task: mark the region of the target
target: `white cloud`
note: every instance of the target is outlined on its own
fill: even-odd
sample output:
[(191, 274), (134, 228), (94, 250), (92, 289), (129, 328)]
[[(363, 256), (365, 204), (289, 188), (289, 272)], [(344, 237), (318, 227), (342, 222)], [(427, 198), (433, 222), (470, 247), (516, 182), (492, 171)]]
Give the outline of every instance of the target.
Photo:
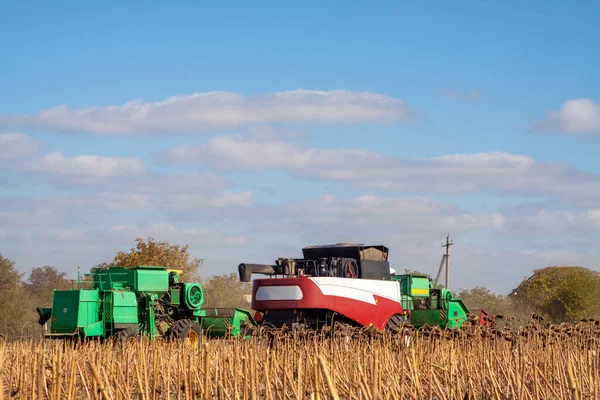
[(110, 211), (120, 211), (141, 210), (146, 209), (151, 207), (151, 201), (145, 196), (133, 193), (102, 193), (99, 200), (104, 208)]
[(17, 133), (0, 134), (0, 161), (5, 161), (12, 172), (23, 173), (29, 173), (29, 179), (36, 181), (40, 176), (56, 178), (49, 183), (65, 182), (78, 183), (95, 183), (99, 181), (114, 178), (139, 177), (146, 175), (146, 166), (141, 159), (133, 157), (105, 156), (97, 155), (80, 155), (66, 158), (62, 152), (53, 152), (39, 155), (40, 144), (29, 136)]
[(507, 234), (512, 235), (527, 236), (532, 237), (541, 235), (545, 237), (565, 235), (588, 232), (593, 226), (590, 222), (587, 211), (581, 211), (538, 208), (530, 210), (524, 213), (510, 213), (506, 226)]
[(501, 152), (488, 152), (486, 153), (462, 154), (447, 155), (433, 158), (432, 160), (444, 163), (448, 166), (453, 166), (472, 168), (479, 168), (483, 167), (491, 169), (502, 170), (526, 170), (532, 167), (534, 160), (527, 156), (520, 155)]
[(101, 192), (101, 193), (90, 195), (69, 195), (71, 196), (61, 195), (48, 198), (46, 201), (57, 206), (69, 208), (74, 207), (91, 208), (98, 207), (110, 211), (139, 211), (151, 208), (152, 203), (148, 196), (136, 193), (125, 192), (121, 193), (115, 192)]
[(88, 209), (98, 208), (113, 212), (124, 211), (139, 211), (150, 210), (162, 212), (169, 211), (178, 211), (193, 212), (200, 215), (203, 209), (214, 211), (220, 209), (231, 211), (238, 207), (248, 207), (254, 204), (252, 193), (248, 191), (234, 192), (201, 192), (185, 189), (181, 192), (160, 192), (150, 193), (120, 192), (116, 191), (85, 195), (60, 195), (48, 198), (43, 201), (59, 208), (69, 209), (74, 207)]
[(173, 243), (184, 243), (199, 246), (224, 247), (236, 247), (249, 245), (251, 241), (249, 237), (238, 235), (228, 235), (212, 229), (201, 228), (187, 229), (182, 229), (170, 224), (152, 224), (148, 226), (142, 226), (134, 224), (125, 224), (123, 225), (114, 225), (109, 228), (108, 233), (123, 239), (131, 241), (138, 237), (153, 237), (157, 240), (167, 240)]
[[(168, 172), (138, 175), (119, 180), (104, 177), (110, 171), (100, 171), (95, 175), (87, 175), (81, 170), (77, 176), (62, 175), (62, 168), (45, 170), (52, 176), (54, 182), (86, 183), (85, 188), (79, 187), (71, 193), (61, 191), (41, 197), (21, 198), (0, 197), (0, 222), (7, 221), (19, 225), (19, 219), (23, 220), (25, 225), (30, 224), (28, 216), (45, 220), (38, 210), (50, 210), (61, 215), (68, 212), (73, 219), (91, 217), (91, 210), (104, 210), (110, 212), (127, 212), (138, 217), (143, 215), (132, 213), (141, 212), (168, 213), (171, 218), (190, 219), (190, 212), (195, 216), (218, 218), (228, 213), (234, 213), (237, 208), (246, 208), (255, 204), (252, 192), (245, 190), (231, 190), (232, 182), (227, 178), (210, 172)], [(105, 216), (108, 214), (95, 214), (95, 216)], [(38, 176), (33, 178), (42, 181)]]
[(211, 137), (205, 144), (197, 146), (183, 144), (162, 153), (163, 161), (173, 164), (202, 164), (211, 166), (222, 171), (256, 171), (270, 169), (280, 169), (299, 174), (314, 175), (333, 180), (363, 180), (375, 181), (388, 180), (395, 176), (399, 180), (414, 178), (421, 178), (425, 175), (433, 176), (461, 174), (474, 177), (489, 174), (511, 174), (531, 168), (534, 162), (530, 157), (500, 152), (452, 155), (444, 156), (426, 160), (407, 160), (384, 156), (377, 153), (356, 149), (347, 149), (339, 148), (321, 149), (307, 148), (299, 144), (277, 141), (256, 141), (234, 136)]
[(560, 249), (556, 250), (550, 249), (526, 249), (518, 252), (518, 254), (524, 258), (528, 258), (537, 261), (537, 265), (541, 268), (549, 266), (586, 266), (589, 268), (593, 268), (598, 262), (598, 256), (577, 250), (569, 249)]
[(374, 239), (386, 241), (391, 234), (405, 234), (411, 236), (413, 240), (420, 240), (425, 237), (440, 235), (450, 230), (456, 234), (480, 231), (493, 231), (501, 229), (504, 223), (504, 217), (498, 213), (481, 214), (477, 215), (466, 212), (449, 203), (437, 202), (425, 197), (382, 197), (367, 195), (347, 199), (332, 195), (324, 195), (311, 199), (285, 203), (280, 205), (259, 207), (246, 217), (246, 221), (253, 221), (258, 230), (296, 236), (303, 235), (313, 241), (360, 241)]
[(549, 112), (544, 120), (539, 123), (539, 128), (547, 130), (557, 130), (569, 134), (600, 134), (600, 104), (596, 104), (590, 99), (583, 98), (581, 99), (574, 99), (565, 101), (560, 110)]
[(315, 168), (339, 165), (345, 156), (350, 157), (362, 156), (371, 158), (373, 154), (357, 150), (333, 149), (307, 149), (298, 145), (277, 141), (252, 141), (230, 136), (211, 137), (206, 144), (198, 146), (186, 145), (180, 145), (164, 153), (164, 160), (176, 164), (180, 163), (191, 164), (207, 164), (224, 171), (277, 169), (300, 170), (310, 165)]
[(48, 242), (61, 245), (65, 243), (77, 243), (79, 245), (84, 244), (87, 246), (92, 246), (95, 241), (99, 241), (100, 237), (95, 237), (93, 233), (97, 233), (93, 229), (89, 229), (78, 227), (53, 227), (48, 229), (40, 229), (34, 232), (33, 233), (32, 238), (37, 241)]
[(252, 192), (231, 190), (233, 185), (230, 179), (218, 174), (208, 172), (180, 171), (179, 172), (161, 173), (146, 175), (138, 179), (131, 179), (114, 188), (117, 192), (130, 193), (143, 196), (151, 202), (153, 207), (162, 211), (180, 211), (200, 213), (205, 209), (216, 210), (214, 209), (229, 210), (239, 207), (248, 207), (254, 203)]
[(160, 194), (203, 193), (212, 193), (230, 188), (232, 184), (231, 180), (224, 176), (208, 172), (182, 171), (177, 172), (159, 173), (144, 176), (143, 179), (138, 179), (127, 183), (127, 190), (146, 194), (150, 195), (155, 194)]
[(38, 159), (34, 160), (29, 168), (31, 172), (50, 174), (78, 178), (102, 178), (125, 177), (140, 176), (146, 172), (146, 168), (142, 160), (134, 158), (115, 157), (117, 156), (108, 157), (96, 155), (82, 155), (68, 158), (59, 152), (49, 153)]
[(63, 214), (60, 208), (46, 202), (36, 202), (27, 198), (15, 197), (0, 197), (0, 226), (42, 226), (59, 224), (63, 222)]
[(228, 192), (224, 193), (213, 198), (210, 203), (212, 206), (221, 208), (235, 206), (248, 206), (253, 204), (253, 197), (251, 192), (247, 191), (241, 192), (233, 192), (235, 193)]
[(40, 148), (39, 144), (33, 139), (25, 135), (18, 133), (0, 133), (0, 161), (5, 160), (13, 161), (24, 158), (29, 158), (35, 156), (38, 152)]
[(246, 171), (281, 170), (296, 176), (318, 178), (326, 180), (350, 182), (358, 188), (420, 193), (461, 194), (486, 191), (490, 192), (542, 196), (556, 196), (580, 203), (586, 202), (591, 203), (600, 200), (600, 175), (580, 172), (567, 165), (559, 163), (539, 163), (528, 156), (503, 152), (492, 152), (448, 155), (420, 160), (396, 158), (358, 149), (330, 148), (308, 148), (301, 144), (274, 140), (256, 140), (233, 136), (212, 137), (203, 145), (183, 144), (162, 153), (162, 160), (169, 164), (187, 164), (206, 165), (221, 172)]
[(410, 109), (399, 99), (380, 94), (339, 90), (328, 91), (299, 89), (295, 90), (246, 97), (238, 93), (224, 92), (195, 93), (191, 95), (174, 96), (158, 102), (148, 103), (136, 100), (120, 105), (98, 106), (80, 109), (71, 109), (63, 105), (42, 111), (33, 116), (22, 116), (8, 115), (0, 116), (0, 126), (10, 126), (31, 127), (72, 132), (87, 132), (101, 134), (187, 133), (236, 127), (255, 124), (267, 124), (285, 122), (314, 123), (343, 123), (392, 122), (408, 117), (411, 113)]
[(593, 209), (595, 210), (591, 210), (586, 213), (586, 217), (591, 220), (599, 224), (600, 224), (600, 209)]
[(204, 209), (209, 210), (212, 214), (216, 210), (220, 210), (230, 212), (237, 208), (246, 208), (254, 204), (253, 194), (249, 191), (233, 192), (216, 192), (208, 193), (184, 191), (179, 193), (175, 196), (167, 197), (163, 197), (160, 201), (156, 201), (163, 210), (183, 212), (193, 212), (197, 214), (202, 213)]

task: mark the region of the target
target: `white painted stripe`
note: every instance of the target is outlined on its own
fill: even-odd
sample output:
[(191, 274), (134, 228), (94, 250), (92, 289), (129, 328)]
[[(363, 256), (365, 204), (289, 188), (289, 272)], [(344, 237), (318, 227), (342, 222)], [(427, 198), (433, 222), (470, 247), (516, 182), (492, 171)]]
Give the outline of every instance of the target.
[(365, 302), (371, 304), (376, 304), (374, 295), (400, 302), (400, 286), (398, 282), (390, 281), (383, 281), (364, 279), (336, 278), (330, 277), (314, 277), (310, 279), (316, 284), (324, 295), (336, 296), (343, 297)]
[(260, 301), (267, 301), (292, 300), (301, 300), (303, 297), (302, 289), (298, 286), (292, 285), (294, 286), (263, 286), (259, 287), (256, 293), (255, 300)]

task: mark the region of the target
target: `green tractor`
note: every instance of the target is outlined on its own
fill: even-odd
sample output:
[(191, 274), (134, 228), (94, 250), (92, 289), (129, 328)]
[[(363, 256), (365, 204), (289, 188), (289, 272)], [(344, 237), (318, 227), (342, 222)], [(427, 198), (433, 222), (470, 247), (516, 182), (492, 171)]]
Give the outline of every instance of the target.
[(135, 340), (142, 335), (152, 339), (158, 337), (196, 344), (200, 343), (203, 334), (210, 337), (243, 336), (251, 326), (256, 324), (249, 311), (237, 308), (220, 313), (218, 309), (208, 310), (203, 308), (204, 292), (200, 283), (190, 282), (180, 282), (180, 271), (154, 266), (141, 266), (134, 268), (115, 267), (92, 270), (92, 289), (54, 290), (52, 308), (37, 308), (40, 325), (47, 326), (45, 338), (104, 339), (112, 338), (124, 342)]

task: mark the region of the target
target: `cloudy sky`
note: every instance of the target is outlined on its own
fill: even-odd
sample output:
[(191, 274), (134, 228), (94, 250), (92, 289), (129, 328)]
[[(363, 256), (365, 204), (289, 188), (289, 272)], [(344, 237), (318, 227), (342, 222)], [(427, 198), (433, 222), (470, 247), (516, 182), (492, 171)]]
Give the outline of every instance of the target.
[(303, 245), (351, 242), (388, 245), (393, 266), (436, 273), (442, 253), (441, 242), (449, 232), (453, 238), (451, 286), (455, 289), (480, 285), (505, 294), (535, 269), (555, 264), (581, 265), (600, 270), (600, 130), (599, 28), (600, 2), (518, 1), (420, 4), (389, 2), (303, 2), (292, 4), (278, 2), (213, 4), (117, 3), (99, 8), (76, 2), (69, 4), (4, 2), (0, 10), (0, 254), (15, 261), (21, 271), (48, 264), (70, 273), (111, 259), (117, 251), (133, 247), (136, 236), (189, 244), (193, 255), (205, 258), (204, 275), (234, 272), (240, 262), (272, 262), (277, 256), (300, 256)]

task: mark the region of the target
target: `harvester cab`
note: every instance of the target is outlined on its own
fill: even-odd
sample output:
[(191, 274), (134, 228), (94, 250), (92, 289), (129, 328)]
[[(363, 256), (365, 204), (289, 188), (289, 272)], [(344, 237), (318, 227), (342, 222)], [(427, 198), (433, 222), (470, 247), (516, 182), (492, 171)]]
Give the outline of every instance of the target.
[(255, 324), (249, 312), (241, 309), (233, 310), (232, 315), (212, 315), (207, 319), (207, 311), (202, 307), (204, 302), (204, 290), (199, 282), (181, 282), (180, 277), (181, 271), (155, 266), (141, 266), (134, 268), (115, 267), (92, 270), (92, 289), (54, 290), (52, 308), (36, 308), (40, 316), (39, 323), (43, 325), (49, 324), (45, 336), (51, 338), (100, 338), (104, 339), (115, 337), (121, 340), (134, 339), (140, 335), (145, 335), (151, 338), (162, 337), (197, 343), (203, 334), (210, 336), (239, 335), (243, 333), (240, 327)]

